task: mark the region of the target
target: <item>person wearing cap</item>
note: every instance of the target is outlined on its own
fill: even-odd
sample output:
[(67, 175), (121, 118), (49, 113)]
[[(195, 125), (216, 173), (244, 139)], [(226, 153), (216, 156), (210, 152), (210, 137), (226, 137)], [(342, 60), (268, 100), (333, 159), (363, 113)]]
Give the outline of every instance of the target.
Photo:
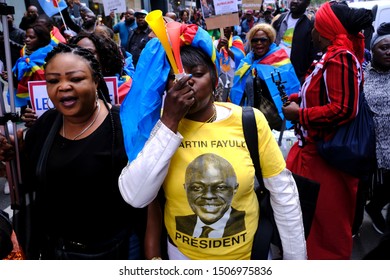
[(286, 160), (288, 168), (295, 173), (320, 183), (320, 189), (311, 231), (307, 239), (308, 258), (317, 260), (322, 259), (332, 260), (351, 259), (353, 241), (352, 236), (352, 229), (354, 220), (359, 179), (334, 167), (325, 161), (318, 152), (317, 147), (318, 141), (330, 139), (334, 134), (337, 128), (353, 120), (357, 114), (359, 97), (363, 84), (363, 73), (361, 65), (364, 59), (364, 37), (361, 30), (372, 24), (373, 17), (370, 11), (365, 9), (351, 9), (346, 3), (338, 2), (327, 2), (318, 9), (312, 35), (313, 41), (323, 54), (321, 58), (313, 63), (299, 94), (290, 96), (290, 104), (282, 108), (284, 115), (288, 120), (296, 122), (296, 131), (298, 140), (291, 148)]
[(119, 33), (121, 47), (126, 48), (128, 42), (128, 38), (131, 31), (137, 28), (137, 25), (135, 17), (135, 11), (132, 9), (127, 9), (126, 13), (124, 15), (125, 18), (124, 21), (121, 21), (114, 25), (113, 28), (114, 33)]
[(390, 202), (390, 138), (388, 137), (390, 108), (388, 104), (390, 104), (390, 22), (386, 22), (381, 24), (378, 28), (376, 33), (371, 40), (371, 46), (372, 60), (367, 66), (364, 73), (365, 75), (364, 90), (367, 102), (374, 114), (376, 138), (377, 177), (375, 182), (373, 194), (365, 209), (367, 213), (371, 218), (373, 227), (378, 233), (383, 234), (388, 230), (385, 220), (382, 214), (383, 207)]
[(127, 43), (125, 47), (126, 51), (132, 54), (134, 67), (136, 67), (141, 52), (149, 40), (148, 36), (151, 31), (148, 24), (145, 20), (145, 18), (148, 13), (146, 10), (142, 9), (135, 12), (134, 15), (136, 19), (137, 28), (129, 31)]
[[(255, 232), (258, 226), (259, 206), (254, 189), (254, 166), (245, 143), (242, 126), (242, 107), (226, 102), (214, 102), (213, 95), (218, 79), (216, 51), (207, 32), (196, 25), (183, 25), (181, 27), (180, 55), (185, 72), (182, 77), (177, 79), (167, 60), (165, 52), (158, 38), (151, 39), (141, 54), (132, 87), (121, 107), (121, 119), (129, 162), (123, 170), (119, 180), (119, 185), (122, 196), (127, 202), (135, 207), (143, 207), (154, 201), (161, 188), (165, 197), (164, 221), (168, 234), (167, 250), (170, 259), (250, 259)], [(290, 172), (285, 169), (285, 162), (264, 116), (258, 110), (254, 110), (258, 130), (259, 150), (265, 185), (270, 191), (276, 221), (282, 241), (284, 259), (306, 259), (305, 239), (300, 206), (295, 182)], [(190, 234), (181, 228), (180, 217), (191, 216), (196, 224)], [(228, 187), (225, 181), (226, 169), (219, 168), (215, 161), (231, 163), (230, 176), (234, 171), (237, 180), (230, 178)], [(194, 215), (198, 210), (210, 218), (197, 219)], [(190, 182), (193, 202), (186, 195), (187, 186)], [(213, 161), (204, 172), (198, 167), (205, 167), (209, 160)], [(236, 223), (235, 232), (225, 232)], [(162, 97), (165, 90), (166, 94), (162, 110)], [(193, 174), (191, 180), (185, 175)], [(208, 233), (203, 232), (208, 224)], [(229, 184), (234, 183), (233, 189)], [(199, 208), (194, 210), (191, 206)], [(214, 192), (224, 193), (219, 195)]]
[(251, 28), (258, 22), (258, 18), (253, 16), (253, 10), (246, 10), (245, 13), (245, 17), (242, 21), (240, 25), (241, 27), (241, 34), (240, 36), (245, 44), (246, 41), (246, 35)]
[(303, 83), (306, 73), (312, 62), (315, 57), (316, 51), (313, 46), (311, 34), (313, 27), (313, 21), (308, 18), (306, 10), (310, 3), (310, 0), (292, 0), (290, 3), (290, 11), (282, 13), (279, 16), (275, 17), (272, 24), (277, 32), (276, 42), (275, 43), (285, 49), (288, 54), (293, 65), (296, 73), (301, 83)]

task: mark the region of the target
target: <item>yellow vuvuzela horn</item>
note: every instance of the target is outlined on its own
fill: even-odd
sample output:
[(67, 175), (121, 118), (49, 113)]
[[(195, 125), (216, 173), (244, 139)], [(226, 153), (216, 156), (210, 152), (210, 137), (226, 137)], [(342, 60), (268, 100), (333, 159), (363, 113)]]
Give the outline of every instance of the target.
[(175, 74), (179, 74), (178, 68), (176, 63), (174, 57), (165, 26), (165, 23), (162, 16), (162, 11), (160, 10), (155, 10), (148, 13), (148, 14), (145, 18), (146, 21), (157, 37), (160, 41), (168, 57), (168, 59)]

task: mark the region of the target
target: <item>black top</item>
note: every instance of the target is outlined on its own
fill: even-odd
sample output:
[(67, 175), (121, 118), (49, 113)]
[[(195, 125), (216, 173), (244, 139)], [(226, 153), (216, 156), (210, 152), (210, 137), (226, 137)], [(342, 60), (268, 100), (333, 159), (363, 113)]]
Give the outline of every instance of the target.
[(112, 107), (112, 112), (114, 128), (109, 114), (102, 124), (91, 135), (79, 140), (70, 140), (63, 138), (57, 131), (47, 159), (45, 182), (38, 179), (35, 172), (40, 153), (45, 139), (56, 117), (59, 113), (55, 110), (50, 110), (40, 117), (36, 123), (28, 132), (26, 136), (26, 150), (28, 159), (28, 171), (25, 176), (28, 186), (37, 190), (37, 207), (41, 233), (54, 238), (58, 237), (91, 245), (104, 243), (121, 232), (132, 227), (138, 223), (136, 219), (144, 219), (143, 215), (137, 212), (142, 210), (134, 209), (123, 200), (120, 194), (118, 186), (118, 178), (122, 169), (127, 163), (127, 157), (124, 147), (118, 107)]
[(136, 67), (138, 60), (143, 49), (149, 40), (149, 34), (152, 30), (148, 27), (144, 30), (142, 30), (138, 29), (129, 31), (129, 35), (126, 50), (132, 54), (133, 62), (134, 67)]

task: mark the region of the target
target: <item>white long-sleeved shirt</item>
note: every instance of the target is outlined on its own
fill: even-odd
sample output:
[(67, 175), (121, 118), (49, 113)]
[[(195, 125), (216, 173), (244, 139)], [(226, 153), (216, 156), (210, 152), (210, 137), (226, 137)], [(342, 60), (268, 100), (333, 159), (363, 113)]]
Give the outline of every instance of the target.
[[(175, 134), (160, 121), (155, 126), (148, 141), (141, 152), (136, 159), (127, 165), (123, 170), (119, 178), (119, 186), (121, 194), (125, 201), (135, 207), (145, 207), (156, 197), (168, 171), (170, 160), (180, 145), (182, 140), (180, 133)], [(303, 224), (298, 192), (295, 182), (290, 171), (285, 168), (281, 173), (270, 178), (264, 178), (265, 187), (270, 191), (272, 208), (281, 239), (283, 248), (283, 259), (305, 259), (307, 258)]]

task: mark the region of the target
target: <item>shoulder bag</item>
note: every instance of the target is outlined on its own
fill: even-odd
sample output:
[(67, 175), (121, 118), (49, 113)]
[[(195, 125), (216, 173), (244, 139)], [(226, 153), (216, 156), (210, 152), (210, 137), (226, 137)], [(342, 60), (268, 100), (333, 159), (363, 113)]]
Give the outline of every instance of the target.
[[(259, 202), (260, 210), (258, 228), (255, 235), (252, 250), (252, 259), (259, 259), (264, 260), (268, 259), (268, 255), (271, 243), (281, 248), (281, 243), (270, 202), (270, 196), (269, 191), (265, 188), (261, 171), (260, 160), (258, 149), (258, 133), (255, 116), (252, 107), (243, 107), (242, 121), (245, 140), (254, 165), (256, 177), (259, 183), (256, 193)], [(319, 183), (293, 173), (293, 176), (298, 189), (305, 233), (305, 238), (307, 238), (309, 234), (316, 206), (320, 185)]]
[(319, 153), (328, 163), (336, 168), (359, 178), (366, 176), (375, 168), (375, 126), (373, 118), (373, 114), (366, 101), (364, 95), (363, 90), (361, 90), (359, 98), (359, 107), (357, 116), (351, 121), (337, 128), (336, 132), (332, 139), (326, 141), (321, 139), (317, 144), (317, 148)]

